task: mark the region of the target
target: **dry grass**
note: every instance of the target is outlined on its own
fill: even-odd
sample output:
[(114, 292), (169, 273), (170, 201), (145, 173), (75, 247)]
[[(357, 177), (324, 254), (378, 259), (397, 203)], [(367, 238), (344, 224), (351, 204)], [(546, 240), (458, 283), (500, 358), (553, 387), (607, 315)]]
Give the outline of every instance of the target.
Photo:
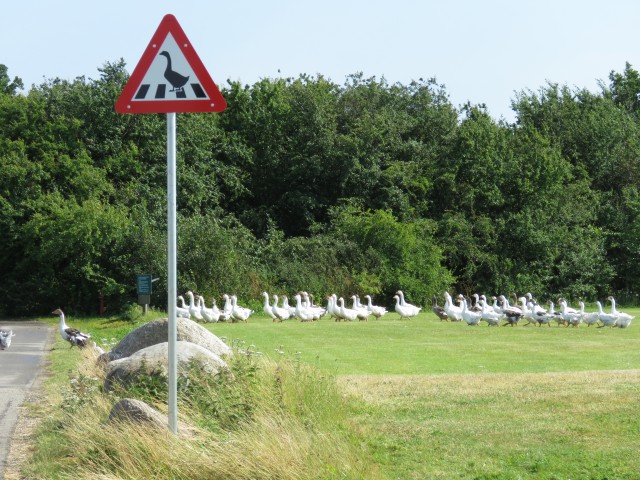
[[(243, 367), (234, 371), (236, 381), (240, 375), (250, 375), (252, 411), (232, 428), (217, 427), (208, 420), (211, 391), (198, 390), (196, 394), (208, 396), (180, 404), (180, 420), (185, 427), (185, 435), (174, 436), (165, 429), (126, 423), (111, 423), (107, 421), (112, 406), (121, 394), (107, 394), (93, 387), (102, 384), (105, 372), (96, 364), (96, 356), (89, 350), (84, 350), (69, 389), (62, 389), (58, 403), (43, 426), (34, 463), (23, 471), (29, 479), (93, 479), (128, 480), (154, 478), (187, 479), (290, 479), (377, 478), (378, 474), (340, 425), (343, 417), (341, 399), (335, 386), (335, 380), (307, 366), (290, 362), (275, 363), (265, 359), (239, 360)], [(166, 405), (157, 402), (154, 407), (166, 411)]]
[(635, 453), (640, 447), (640, 422), (636, 419), (640, 403), (640, 370), (636, 370), (514, 374), (368, 376), (343, 376), (339, 380), (342, 390), (362, 402), (352, 426), (364, 436), (372, 439), (372, 447), (385, 471), (398, 478), (582, 478), (600, 478), (599, 474), (613, 478), (635, 478)]

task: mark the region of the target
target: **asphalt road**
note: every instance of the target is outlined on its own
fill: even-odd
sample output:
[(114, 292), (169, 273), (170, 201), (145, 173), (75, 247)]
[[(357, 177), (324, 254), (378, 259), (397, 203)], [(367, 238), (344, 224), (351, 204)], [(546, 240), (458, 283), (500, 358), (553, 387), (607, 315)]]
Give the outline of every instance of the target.
[(45, 356), (49, 349), (52, 336), (53, 327), (43, 323), (31, 321), (0, 321), (0, 329), (7, 330), (12, 329), (15, 335), (9, 348), (0, 352), (0, 480), (4, 478), (4, 472), (10, 461), (7, 457), (8, 450), (18, 417), (20, 407), (44, 365)]

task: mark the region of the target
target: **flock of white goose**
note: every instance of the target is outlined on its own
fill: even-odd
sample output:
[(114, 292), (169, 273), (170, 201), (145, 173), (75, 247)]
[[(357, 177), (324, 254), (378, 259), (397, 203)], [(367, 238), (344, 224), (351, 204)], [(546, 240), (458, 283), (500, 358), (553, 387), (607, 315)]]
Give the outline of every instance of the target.
[(484, 321), (490, 326), (507, 325), (515, 326), (522, 320), (528, 322), (524, 325), (533, 324), (539, 326), (544, 325), (551, 326), (552, 322), (558, 325), (578, 327), (582, 324), (589, 326), (628, 328), (635, 317), (625, 312), (617, 311), (616, 302), (612, 296), (607, 297), (611, 304), (611, 312), (605, 312), (601, 303), (597, 301), (598, 312), (585, 312), (584, 302), (579, 302), (580, 310), (571, 308), (563, 298), (558, 301), (560, 309), (555, 311), (554, 302), (548, 301), (549, 308), (545, 309), (538, 304), (530, 293), (518, 299), (518, 305), (510, 305), (508, 299), (503, 295), (492, 297), (493, 303), (489, 303), (485, 295), (473, 294), (475, 301), (472, 306), (463, 295), (457, 295), (457, 302), (454, 302), (450, 294), (445, 291), (445, 303), (443, 308), (435, 305), (431, 308), (441, 320), (458, 321), (463, 321), (471, 326), (478, 325)]
[[(326, 315), (338, 321), (367, 321), (369, 317), (379, 318), (388, 313), (385, 307), (372, 304), (371, 295), (365, 295), (366, 303), (361, 303), (358, 295), (350, 296), (351, 306), (346, 306), (344, 298), (333, 294), (328, 297), (326, 307), (314, 305), (312, 295), (302, 291), (295, 295), (295, 305), (289, 305), (287, 296), (270, 295), (263, 291), (263, 312), (275, 322), (280, 322), (291, 319), (297, 319), (304, 322), (318, 320)], [(254, 311), (248, 308), (238, 305), (236, 295), (223, 294), (224, 305), (220, 310), (214, 299), (211, 307), (207, 307), (203, 296), (197, 296), (190, 291), (185, 294), (188, 298), (188, 304), (183, 296), (179, 296), (176, 311), (177, 316), (187, 318), (206, 323), (214, 323), (220, 321), (245, 322)], [(402, 291), (398, 291), (394, 298), (396, 302), (395, 309), (401, 318), (409, 318), (415, 316), (421, 311), (421, 307), (414, 306), (406, 302)]]

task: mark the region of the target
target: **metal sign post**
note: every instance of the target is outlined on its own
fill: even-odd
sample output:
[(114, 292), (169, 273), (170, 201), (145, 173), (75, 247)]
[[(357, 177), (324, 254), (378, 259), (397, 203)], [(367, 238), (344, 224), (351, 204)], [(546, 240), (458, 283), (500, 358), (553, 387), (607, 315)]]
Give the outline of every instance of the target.
[(124, 88), (115, 105), (116, 112), (126, 114), (167, 113), (167, 215), (168, 247), (168, 368), (168, 420), (169, 428), (173, 433), (177, 433), (177, 330), (176, 310), (177, 288), (176, 168), (176, 112), (223, 112), (226, 108), (226, 102), (176, 19), (173, 15), (165, 15)]
[(176, 350), (177, 336), (176, 313), (177, 283), (177, 258), (176, 187), (176, 113), (167, 113), (167, 218), (168, 240), (168, 355), (168, 420), (169, 428), (173, 433), (177, 433), (177, 354)]

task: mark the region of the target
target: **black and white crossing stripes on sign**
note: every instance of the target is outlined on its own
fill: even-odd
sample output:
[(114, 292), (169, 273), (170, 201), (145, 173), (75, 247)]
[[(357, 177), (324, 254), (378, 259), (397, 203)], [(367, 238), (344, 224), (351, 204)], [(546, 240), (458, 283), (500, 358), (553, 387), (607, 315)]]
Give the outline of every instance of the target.
[[(167, 88), (172, 86), (165, 84), (157, 84), (154, 90), (151, 84), (141, 84), (135, 96), (135, 100), (163, 99), (167, 98), (167, 92), (175, 93), (175, 98), (183, 99), (187, 99), (187, 93), (185, 90), (186, 86), (182, 88), (173, 90)], [(199, 83), (190, 83), (189, 85), (196, 99), (204, 99), (208, 98), (202, 87)]]

